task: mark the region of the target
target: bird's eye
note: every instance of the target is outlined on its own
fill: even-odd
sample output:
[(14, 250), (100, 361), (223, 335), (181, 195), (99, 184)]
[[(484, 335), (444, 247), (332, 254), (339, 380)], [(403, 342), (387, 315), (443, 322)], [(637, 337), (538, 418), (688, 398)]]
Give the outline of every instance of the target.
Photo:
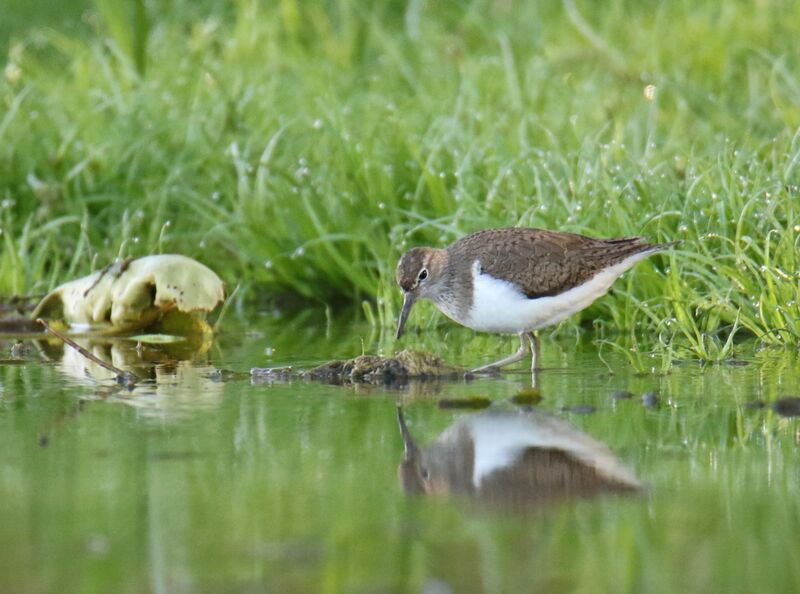
[(420, 272), (418, 276), (418, 280), (421, 281), (425, 280), (428, 276), (428, 273), (427, 269), (423, 268)]

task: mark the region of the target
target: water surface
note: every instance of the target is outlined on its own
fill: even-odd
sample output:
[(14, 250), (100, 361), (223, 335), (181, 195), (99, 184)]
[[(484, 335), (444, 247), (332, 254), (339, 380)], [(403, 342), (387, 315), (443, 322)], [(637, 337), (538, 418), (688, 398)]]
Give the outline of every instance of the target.
[[(800, 582), (799, 421), (750, 404), (798, 394), (798, 360), (792, 353), (742, 348), (744, 365), (682, 363), (666, 374), (636, 375), (626, 361), (603, 351), (604, 364), (591, 342), (543, 341), (542, 399), (533, 413), (510, 400), (531, 385), (526, 373), (464, 381), (391, 386), (334, 386), (300, 380), (254, 384), (245, 373), (219, 376), (215, 371), (247, 372), (251, 367), (286, 365), (305, 368), (325, 360), (391, 350), (368, 327), (256, 317), (246, 322), (233, 321), (207, 354), (145, 355), (159, 364), (139, 363), (132, 368), (148, 379), (131, 392), (116, 387), (112, 379), (54, 344), (21, 363), (0, 364), (0, 578), (3, 592), (355, 592), (584, 591), (588, 592), (793, 591)], [(555, 495), (539, 501), (483, 497), (469, 458), (484, 460), (480, 475), (487, 478), (486, 454), (468, 454), (487, 435), (482, 411), (439, 408), (440, 400), (487, 397), (494, 411), (556, 420), (556, 439), (602, 447), (642, 488), (562, 489), (584, 471), (571, 467), (577, 454), (565, 454), (550, 442), (525, 454), (536, 462), (503, 483), (503, 489), (541, 488), (541, 464), (560, 473), (547, 484)], [(439, 351), (452, 363), (477, 364), (517, 346), (445, 327), (405, 339), (405, 343)], [(401, 478), (405, 444), (398, 427), (398, 403), (417, 448), (436, 459), (427, 470), (428, 488), (413, 488)], [(436, 448), (466, 426), (485, 436), (443, 459)], [(133, 344), (97, 348), (97, 352), (120, 363), (137, 360)], [(447, 459), (449, 475), (434, 475), (434, 466)], [(651, 390), (659, 396), (643, 405), (642, 394)], [(632, 392), (630, 399), (611, 397), (618, 389)]]

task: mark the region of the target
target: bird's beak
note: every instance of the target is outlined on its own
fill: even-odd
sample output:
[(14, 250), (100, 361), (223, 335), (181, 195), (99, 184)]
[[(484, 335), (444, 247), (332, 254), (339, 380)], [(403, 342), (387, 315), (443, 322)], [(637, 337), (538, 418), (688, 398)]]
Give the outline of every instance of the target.
[(397, 406), (397, 416), (398, 424), (404, 445), (404, 462), (410, 462), (415, 461), (419, 456), (419, 450), (412, 437), (407, 427), (401, 406)]
[(400, 338), (403, 332), (404, 327), (410, 312), (417, 298), (417, 294), (411, 291), (406, 291), (404, 294), (404, 303), (400, 315), (396, 335), (396, 339)]
[(397, 418), (400, 431), (404, 445), (404, 457), (399, 465), (398, 470), (399, 477), (405, 493), (410, 494), (423, 494), (426, 490), (426, 485), (420, 474), (420, 470), (422, 461), (422, 453), (414, 442), (405, 422), (403, 414), (402, 407), (397, 406)]

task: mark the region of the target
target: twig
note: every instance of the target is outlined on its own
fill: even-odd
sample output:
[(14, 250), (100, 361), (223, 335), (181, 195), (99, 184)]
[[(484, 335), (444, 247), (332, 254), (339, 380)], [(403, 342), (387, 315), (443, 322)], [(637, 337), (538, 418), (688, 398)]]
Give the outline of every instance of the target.
[(104, 368), (116, 374), (115, 381), (129, 389), (133, 388), (139, 379), (136, 375), (129, 371), (122, 370), (96, 356), (65, 335), (54, 329), (46, 322), (46, 321), (37, 317), (36, 322), (41, 325), (49, 332), (79, 352), (83, 356)]
[(121, 261), (117, 261), (107, 265), (100, 270), (100, 273), (91, 285), (91, 286), (84, 291), (83, 295), (84, 299), (100, 282), (107, 273), (113, 274), (115, 278), (118, 277), (125, 272), (130, 264), (135, 258), (127, 258)]
[(234, 299), (240, 289), (241, 285), (237, 284), (234, 289), (227, 298), (224, 302), (216, 321), (212, 329), (213, 334), (217, 334), (223, 319)]

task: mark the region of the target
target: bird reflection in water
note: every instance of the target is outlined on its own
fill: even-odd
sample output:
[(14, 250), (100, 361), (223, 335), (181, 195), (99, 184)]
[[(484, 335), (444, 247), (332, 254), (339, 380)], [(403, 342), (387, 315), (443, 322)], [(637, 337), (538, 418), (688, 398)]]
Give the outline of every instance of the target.
[(406, 424), (402, 408), (397, 407), (398, 421), (405, 448), (404, 458), (399, 467), (400, 479), (406, 494), (454, 494), (474, 499), (491, 507), (510, 508), (526, 508), (559, 500), (591, 497), (606, 493), (636, 493), (643, 485), (614, 455), (606, 445), (590, 437), (563, 420), (539, 410), (504, 410), (493, 408), (459, 418), (425, 449), (419, 449)]

